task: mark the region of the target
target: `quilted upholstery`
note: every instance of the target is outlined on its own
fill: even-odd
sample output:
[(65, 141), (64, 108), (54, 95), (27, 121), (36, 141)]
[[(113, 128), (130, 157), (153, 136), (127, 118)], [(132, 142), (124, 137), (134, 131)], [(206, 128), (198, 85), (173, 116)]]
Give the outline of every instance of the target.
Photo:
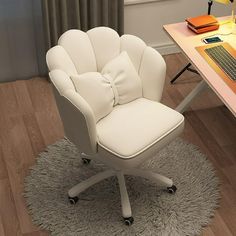
[(46, 59), (50, 71), (49, 76), (56, 89), (56, 99), (67, 137), (79, 147), (80, 151), (90, 154), (95, 154), (101, 152), (105, 156), (109, 155), (121, 160), (141, 159), (145, 157), (144, 153), (148, 153), (164, 145), (183, 130), (183, 116), (177, 112), (159, 103), (162, 93), (165, 79), (166, 65), (161, 55), (155, 50), (147, 46), (140, 38), (130, 35), (124, 35), (120, 37), (114, 30), (106, 27), (98, 27), (85, 32), (78, 30), (70, 30), (64, 33), (60, 38), (57, 45), (48, 51)]

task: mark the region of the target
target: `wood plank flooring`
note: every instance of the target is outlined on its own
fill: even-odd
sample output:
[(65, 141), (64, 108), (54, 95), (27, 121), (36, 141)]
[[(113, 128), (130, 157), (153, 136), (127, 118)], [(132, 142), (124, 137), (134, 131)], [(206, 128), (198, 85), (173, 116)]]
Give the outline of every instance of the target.
[[(31, 218), (27, 211), (24, 198), (22, 195), (24, 178), (29, 172), (29, 167), (35, 163), (35, 159), (38, 153), (42, 151), (46, 146), (53, 143), (64, 136), (62, 124), (55, 103), (52, 92), (51, 84), (44, 78), (33, 78), (33, 79), (0, 84), (0, 236), (13, 236), (17, 235), (32, 236), (45, 236), (50, 234), (41, 230), (36, 226), (32, 224)], [(215, 167), (221, 182), (221, 199), (220, 206), (215, 215), (210, 225), (204, 228), (202, 236), (232, 236), (236, 235), (236, 119), (222, 103), (212, 91), (208, 90), (193, 102), (189, 110), (185, 113), (186, 123), (184, 132), (182, 137), (192, 143), (200, 147), (201, 151), (206, 154)], [(187, 63), (184, 57), (180, 54), (173, 54), (164, 57), (167, 63), (167, 71), (166, 84), (163, 96), (163, 103), (173, 108), (182, 100), (201, 79), (199, 76), (189, 72), (185, 72), (175, 85), (170, 85), (169, 81), (179, 69)]]

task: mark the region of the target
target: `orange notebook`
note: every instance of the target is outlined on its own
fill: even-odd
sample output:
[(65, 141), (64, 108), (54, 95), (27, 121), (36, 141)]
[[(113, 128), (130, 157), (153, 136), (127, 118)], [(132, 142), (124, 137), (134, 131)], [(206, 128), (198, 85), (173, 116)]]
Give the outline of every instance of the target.
[(219, 24), (217, 20), (214, 16), (210, 15), (204, 15), (195, 17), (189, 18), (187, 18), (186, 21), (188, 23), (188, 27), (196, 33), (202, 33), (214, 30), (216, 30), (219, 28)]
[(187, 26), (193, 31), (198, 34), (211, 31), (216, 30), (219, 28), (219, 25), (211, 25), (204, 27), (198, 28), (194, 28), (192, 25), (188, 24)]

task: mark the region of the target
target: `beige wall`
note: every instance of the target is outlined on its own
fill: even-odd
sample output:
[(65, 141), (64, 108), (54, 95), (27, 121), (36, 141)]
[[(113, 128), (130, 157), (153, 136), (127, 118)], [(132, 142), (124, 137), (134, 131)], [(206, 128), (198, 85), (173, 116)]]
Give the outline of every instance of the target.
[[(125, 7), (125, 33), (135, 35), (143, 39), (148, 45), (152, 46), (164, 54), (174, 52), (178, 50), (175, 46), (172, 41), (163, 30), (162, 25), (172, 23), (184, 21), (186, 17), (201, 15), (206, 14), (208, 5), (206, 0), (161, 0), (159, 1), (141, 4), (127, 5)], [(212, 13), (216, 16), (231, 15), (230, 5), (225, 5), (217, 3), (214, 3), (212, 7)]]

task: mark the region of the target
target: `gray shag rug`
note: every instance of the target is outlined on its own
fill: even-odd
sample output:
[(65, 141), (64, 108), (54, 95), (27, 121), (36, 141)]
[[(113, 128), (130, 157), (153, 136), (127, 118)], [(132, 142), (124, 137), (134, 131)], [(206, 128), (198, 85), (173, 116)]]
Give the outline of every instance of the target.
[(126, 182), (131, 204), (134, 221), (133, 225), (129, 227), (124, 224), (121, 215), (121, 208), (119, 188), (116, 177), (112, 177), (97, 184), (80, 194), (79, 201), (76, 205), (72, 205), (68, 202), (67, 191), (77, 183), (107, 168), (103, 164), (93, 161), (88, 165), (83, 165), (78, 151), (75, 146), (66, 139), (63, 139), (50, 146), (38, 156), (37, 162), (31, 169), (30, 173), (25, 180), (25, 196), (29, 210), (32, 215), (33, 221), (43, 229), (50, 231), (52, 235), (61, 235), (72, 236), (76, 235), (87, 236), (109, 236), (113, 235), (128, 236), (140, 235), (149, 236), (181, 236), (200, 235), (203, 226), (209, 223), (219, 202), (219, 182), (211, 163), (207, 160), (206, 156), (199, 151), (197, 147), (182, 140), (178, 139), (168, 145), (154, 157), (143, 164), (140, 168), (149, 169), (173, 179), (174, 183), (178, 189), (176, 193), (172, 195), (164, 191), (151, 181), (138, 177), (126, 176)]

